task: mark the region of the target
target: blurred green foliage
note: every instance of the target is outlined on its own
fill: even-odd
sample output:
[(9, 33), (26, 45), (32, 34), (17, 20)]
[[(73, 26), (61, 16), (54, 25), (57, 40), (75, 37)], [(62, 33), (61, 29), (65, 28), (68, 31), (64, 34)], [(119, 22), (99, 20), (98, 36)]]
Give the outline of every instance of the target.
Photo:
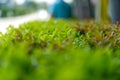
[[(91, 21), (86, 21), (82, 22), (62, 20), (51, 20), (46, 22), (38, 21), (31, 22), (20, 25), (19, 28), (14, 28), (13, 26), (9, 26), (7, 30), (8, 30), (6, 34), (0, 34), (0, 79), (3, 80), (120, 80), (120, 50), (119, 48), (120, 44), (118, 44), (114, 43), (114, 39), (110, 39), (118, 36), (113, 34), (112, 30), (113, 31), (119, 32), (119, 28), (115, 27), (118, 25), (111, 25), (107, 23), (99, 23)], [(104, 38), (109, 36), (109, 33), (107, 36), (106, 31), (111, 32), (111, 37), (106, 44), (100, 44), (100, 42), (104, 40), (99, 35), (102, 35)], [(115, 45), (107, 46), (113, 42), (114, 44)], [(98, 35), (100, 37), (98, 37), (94, 36), (94, 35)], [(104, 31), (104, 33), (101, 32)]]
[(10, 5), (4, 5), (0, 6), (1, 16), (2, 17), (7, 17), (16, 16), (28, 14), (33, 12), (39, 9), (39, 4), (33, 2), (29, 2), (29, 3), (21, 5), (14, 5), (8, 6)]

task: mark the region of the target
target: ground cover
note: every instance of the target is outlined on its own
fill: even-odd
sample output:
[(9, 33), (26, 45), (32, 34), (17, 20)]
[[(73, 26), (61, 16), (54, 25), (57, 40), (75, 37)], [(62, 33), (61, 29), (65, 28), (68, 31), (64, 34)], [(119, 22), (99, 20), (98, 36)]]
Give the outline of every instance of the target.
[(79, 21), (55, 20), (51, 20), (46, 22), (39, 21), (35, 21), (26, 23), (19, 26), (19, 28), (15, 28), (12, 26), (8, 27), (7, 32), (6, 34), (0, 34), (0, 79), (3, 80), (120, 80), (120, 47), (119, 49), (120, 43), (120, 31), (119, 24), (113, 25), (106, 22), (83, 21)]

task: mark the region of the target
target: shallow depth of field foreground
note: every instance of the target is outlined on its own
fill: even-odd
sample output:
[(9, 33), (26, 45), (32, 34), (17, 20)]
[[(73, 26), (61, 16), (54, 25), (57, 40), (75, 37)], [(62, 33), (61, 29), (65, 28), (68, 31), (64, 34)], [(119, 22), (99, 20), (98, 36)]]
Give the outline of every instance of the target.
[(14, 26), (9, 26), (7, 33), (3, 35), (1, 32), (0, 36), (0, 80), (120, 80), (120, 29), (119, 25), (113, 25), (108, 23), (89, 21), (85, 21), (79, 22), (75, 21), (55, 20), (51, 20), (47, 22), (36, 21), (27, 23), (21, 25), (17, 28), (12, 27)]

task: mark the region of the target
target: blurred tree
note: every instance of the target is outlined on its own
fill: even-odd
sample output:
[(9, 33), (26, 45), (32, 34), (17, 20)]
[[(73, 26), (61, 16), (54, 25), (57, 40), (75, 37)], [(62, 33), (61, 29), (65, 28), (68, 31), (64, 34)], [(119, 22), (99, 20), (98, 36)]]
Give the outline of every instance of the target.
[(27, 2), (23, 4), (19, 5), (13, 3), (15, 2), (12, 3), (11, 1), (9, 4), (7, 3), (3, 5), (0, 6), (0, 17), (5, 17), (18, 16), (28, 14), (33, 12), (39, 9), (39, 4), (36, 3), (32, 1), (28, 1), (30, 2)]
[(7, 11), (9, 10), (7, 6), (6, 5), (2, 5), (4, 6), (0, 7), (1, 11), (1, 17), (3, 17), (7, 16)]

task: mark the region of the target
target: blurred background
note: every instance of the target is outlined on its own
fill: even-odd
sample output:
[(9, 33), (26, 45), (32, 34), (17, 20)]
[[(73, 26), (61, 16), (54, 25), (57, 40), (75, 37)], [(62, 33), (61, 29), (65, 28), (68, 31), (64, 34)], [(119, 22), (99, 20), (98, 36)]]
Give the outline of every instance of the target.
[[(12, 25), (16, 27), (20, 24), (24, 23), (25, 22), (36, 20), (46, 20), (44, 21), (51, 19), (51, 15), (49, 11), (49, 7), (53, 4), (54, 4), (56, 0), (0, 0), (0, 32), (1, 30), (4, 34), (6, 30), (6, 28), (10, 25)], [(67, 3), (71, 5), (72, 9), (72, 19), (81, 20), (87, 19), (102, 20), (109, 20), (108, 12), (107, 7), (107, 0), (63, 0)]]

